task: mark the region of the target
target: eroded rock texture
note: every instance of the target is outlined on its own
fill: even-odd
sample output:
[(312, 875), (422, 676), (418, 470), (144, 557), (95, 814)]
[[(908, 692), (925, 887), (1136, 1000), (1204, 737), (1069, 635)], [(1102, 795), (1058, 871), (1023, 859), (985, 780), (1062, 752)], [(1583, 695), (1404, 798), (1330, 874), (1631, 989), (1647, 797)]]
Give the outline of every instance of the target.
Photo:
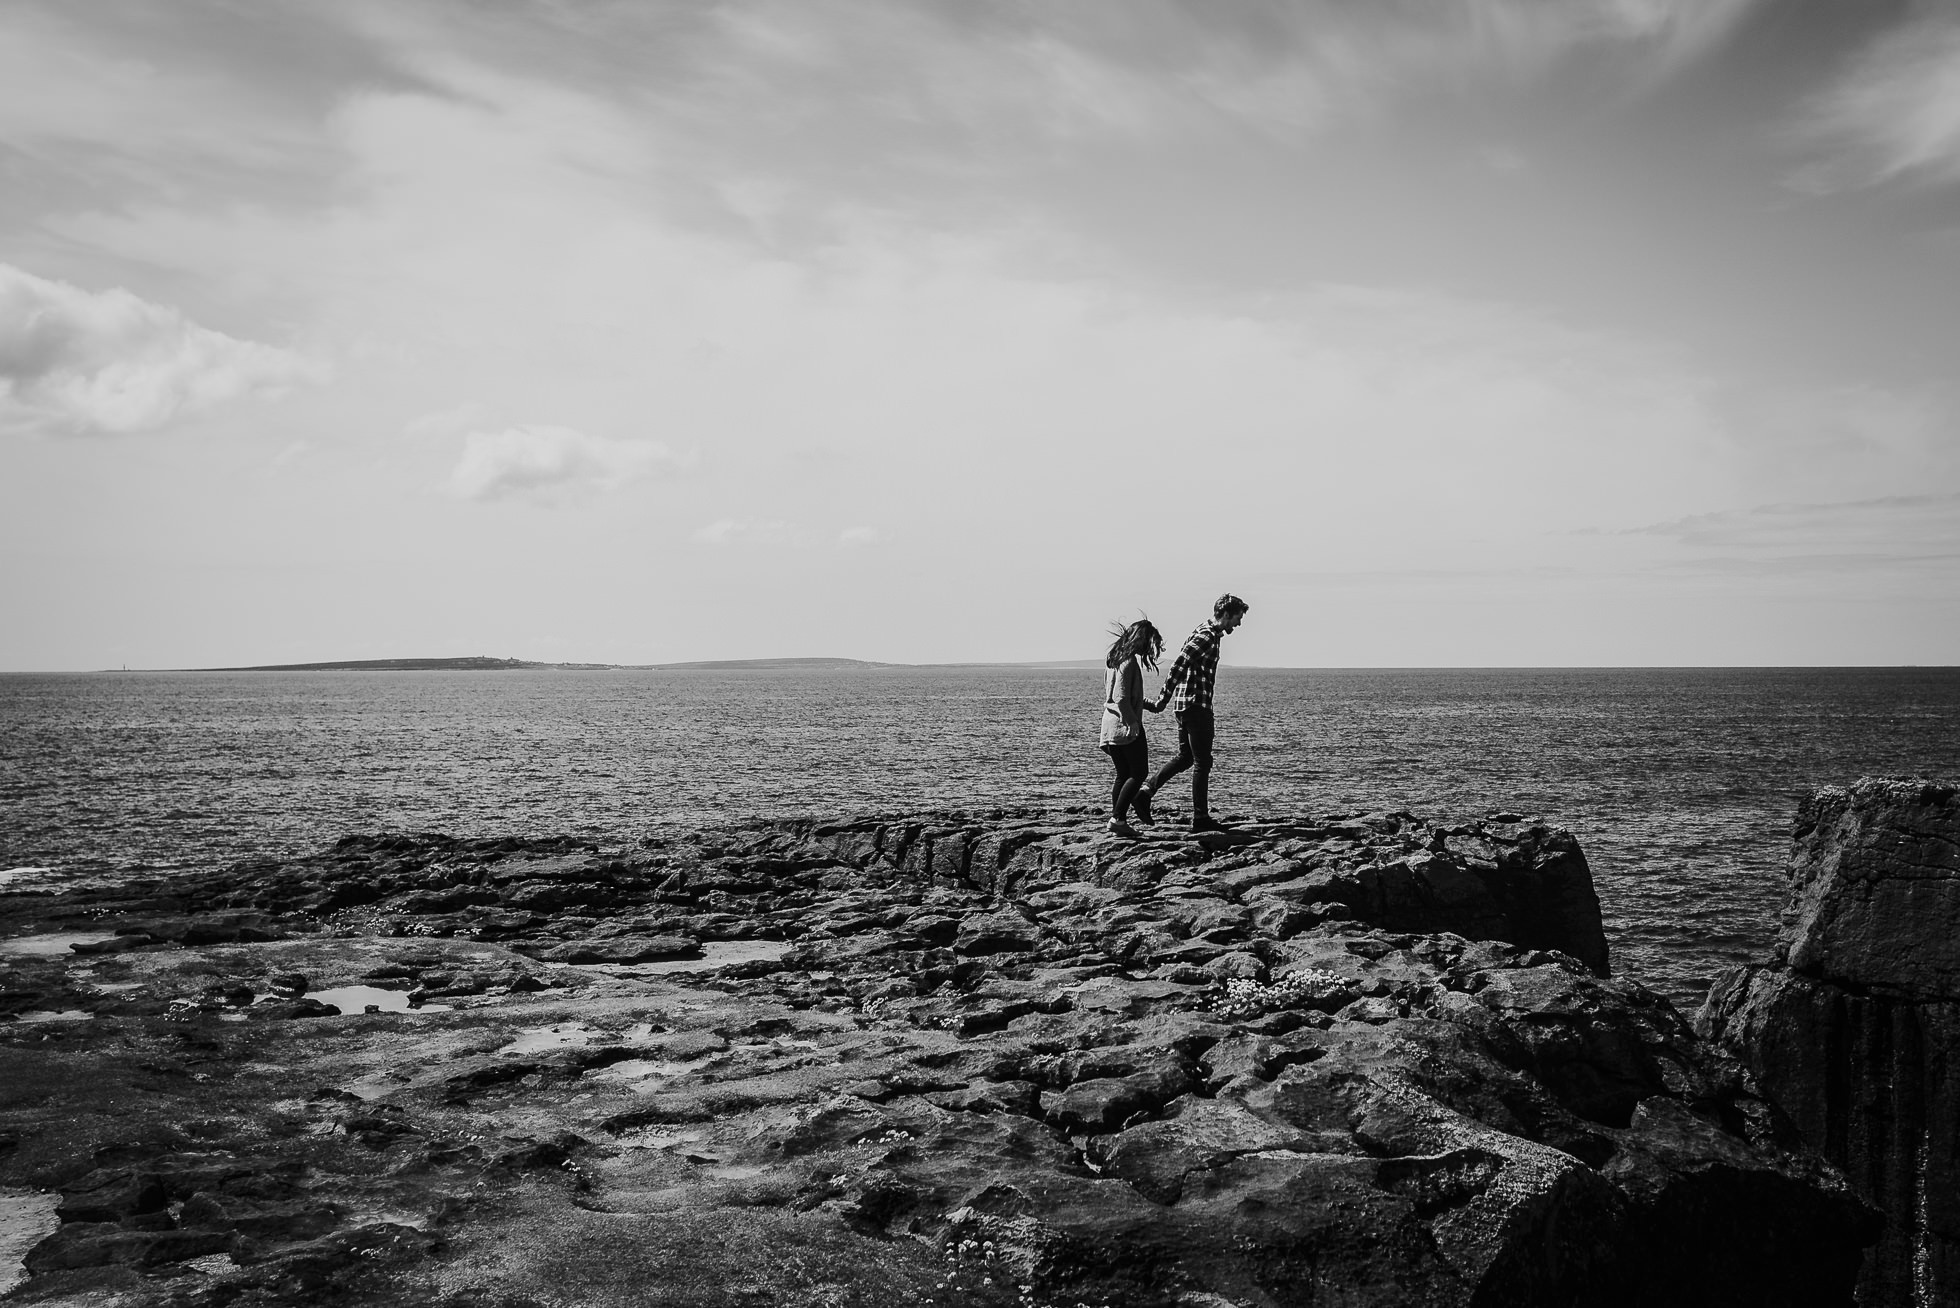
[[(1220, 1308), (1224, 1305), (1846, 1305), (1870, 1215), (1753, 1091), (1742, 1065), (1700, 1041), (1660, 996), (1610, 978), (1589, 871), (1569, 835), (1503, 819), (1444, 829), (1398, 813), (1248, 825), (1232, 834), (1111, 840), (1084, 814), (992, 812), (842, 823), (759, 822), (606, 851), (550, 840), (351, 839), (319, 856), (108, 892), (0, 897), (0, 935), (11, 936), (0, 1027), (0, 1186), (57, 1192), (49, 1234), (27, 1255), (27, 1298), (195, 1306), (239, 1303), (973, 1305)], [(362, 1012), (352, 982), (408, 995), (407, 1012)], [(89, 931), (60, 956), (17, 943), (23, 932)]]
[(1785, 919), (1773, 963), (1734, 970), (1717, 982), (1699, 1018), (1704, 1030), (1736, 1050), (1811, 1142), (1885, 1215), (1885, 1228), (1860, 1280), (1860, 1302), (1871, 1308), (1960, 1302), (1960, 1002), (1960, 798), (1951, 784), (1866, 779), (1847, 789), (1827, 788), (1802, 804), (1797, 823)]

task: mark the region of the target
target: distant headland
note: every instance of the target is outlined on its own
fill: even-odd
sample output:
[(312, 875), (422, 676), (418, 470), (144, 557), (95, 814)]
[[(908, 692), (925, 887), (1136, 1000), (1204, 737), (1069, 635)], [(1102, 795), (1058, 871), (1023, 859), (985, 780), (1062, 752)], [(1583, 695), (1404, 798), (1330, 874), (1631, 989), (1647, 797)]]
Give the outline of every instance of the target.
[(692, 671), (747, 670), (841, 670), (903, 666), (855, 659), (814, 657), (816, 658), (768, 658), (698, 661), (647, 665), (641, 665), (656, 670)]
[(761, 670), (841, 671), (926, 666), (1101, 667), (1100, 660), (1071, 660), (1013, 664), (917, 665), (828, 657), (731, 659), (647, 664), (536, 661), (478, 655), (449, 658), (405, 658), (348, 660), (186, 669), (201, 672), (435, 671), (576, 670), (728, 671)]
[(614, 669), (660, 670), (817, 669), (866, 668), (892, 666), (845, 658), (788, 658), (704, 661), (661, 664), (626, 665), (605, 663), (532, 661), (479, 655), (447, 658), (407, 658), (344, 660), (282, 664), (190, 669), (194, 671), (235, 672), (256, 671), (279, 672), (314, 671), (496, 671), (534, 669), (609, 670)]
[(347, 660), (302, 663), (189, 669), (195, 671), (233, 672), (248, 671), (391, 671), (414, 670), (503, 670), (554, 665), (485, 656), (450, 658), (414, 658)]

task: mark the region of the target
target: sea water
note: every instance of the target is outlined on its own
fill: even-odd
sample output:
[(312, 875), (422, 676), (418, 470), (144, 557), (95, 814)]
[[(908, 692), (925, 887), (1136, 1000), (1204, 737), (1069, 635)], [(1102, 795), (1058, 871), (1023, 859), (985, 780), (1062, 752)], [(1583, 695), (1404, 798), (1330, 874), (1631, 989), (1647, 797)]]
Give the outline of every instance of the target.
[[(205, 673), (0, 676), (0, 890), (215, 867), (246, 856), (306, 852), (354, 831), (405, 830), (458, 834), (569, 834), (625, 844), (656, 830), (759, 813), (839, 815), (918, 808), (1104, 804), (1109, 767), (1093, 746), (1103, 675), (1095, 668), (862, 668), (826, 670)], [(1791, 815), (1804, 792), (1869, 774), (1960, 777), (1960, 670), (1220, 670), (1214, 809), (1226, 817), (1400, 809), (1451, 818), (1503, 810), (1542, 815), (1575, 831), (1588, 853), (1604, 908), (1616, 968), (1691, 1004), (1724, 965), (1760, 954), (1775, 934)], [(1174, 749), (1174, 722), (1148, 718), (1154, 762)], [(1162, 804), (1182, 808), (1187, 792), (1172, 782)]]

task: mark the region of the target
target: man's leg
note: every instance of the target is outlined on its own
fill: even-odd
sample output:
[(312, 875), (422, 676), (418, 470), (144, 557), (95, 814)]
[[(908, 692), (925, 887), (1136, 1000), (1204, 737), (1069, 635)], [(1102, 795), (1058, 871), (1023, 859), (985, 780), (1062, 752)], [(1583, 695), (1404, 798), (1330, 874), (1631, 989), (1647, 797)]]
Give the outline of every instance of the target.
[(1191, 709), (1180, 716), (1181, 742), (1193, 756), (1193, 809), (1192, 820), (1194, 825), (1209, 822), (1208, 785), (1213, 759), (1214, 716), (1211, 709)]
[(1164, 764), (1155, 777), (1149, 782), (1148, 791), (1153, 801), (1167, 780), (1193, 765), (1194, 755), (1186, 724), (1186, 712), (1180, 710), (1176, 715), (1179, 726), (1179, 752)]

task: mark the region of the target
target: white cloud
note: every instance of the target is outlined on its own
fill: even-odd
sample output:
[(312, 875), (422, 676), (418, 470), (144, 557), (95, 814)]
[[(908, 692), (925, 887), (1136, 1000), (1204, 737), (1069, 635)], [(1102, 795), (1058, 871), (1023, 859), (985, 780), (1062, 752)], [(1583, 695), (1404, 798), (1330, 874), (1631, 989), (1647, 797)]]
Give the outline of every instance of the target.
[(795, 524), (778, 520), (720, 519), (697, 530), (692, 537), (698, 542), (717, 546), (736, 545), (778, 545), (792, 543), (796, 536)]
[(841, 531), (838, 538), (840, 544), (853, 547), (865, 547), (877, 545), (884, 540), (884, 534), (875, 527), (865, 526), (852, 526)]
[(1857, 59), (1843, 78), (1812, 104), (1801, 130), (1805, 139), (1837, 150), (1830, 158), (1800, 170), (1790, 181), (1801, 190), (1829, 191), (1903, 178), (1935, 183), (1960, 182), (1960, 14), (1946, 8), (1898, 25), (1880, 36)]
[(556, 493), (612, 489), (663, 466), (676, 466), (677, 460), (664, 446), (655, 442), (626, 440), (593, 435), (569, 428), (552, 426), (518, 426), (494, 432), (472, 432), (467, 436), (463, 453), (445, 487), (462, 499), (489, 500), (516, 495), (547, 496)]
[(148, 302), (121, 288), (94, 292), (0, 263), (0, 428), (77, 434), (134, 432), (162, 427), (175, 419), (245, 395), (277, 396), (299, 380), (324, 380), (325, 368), (292, 351), (232, 337), (189, 321), (176, 309)]

